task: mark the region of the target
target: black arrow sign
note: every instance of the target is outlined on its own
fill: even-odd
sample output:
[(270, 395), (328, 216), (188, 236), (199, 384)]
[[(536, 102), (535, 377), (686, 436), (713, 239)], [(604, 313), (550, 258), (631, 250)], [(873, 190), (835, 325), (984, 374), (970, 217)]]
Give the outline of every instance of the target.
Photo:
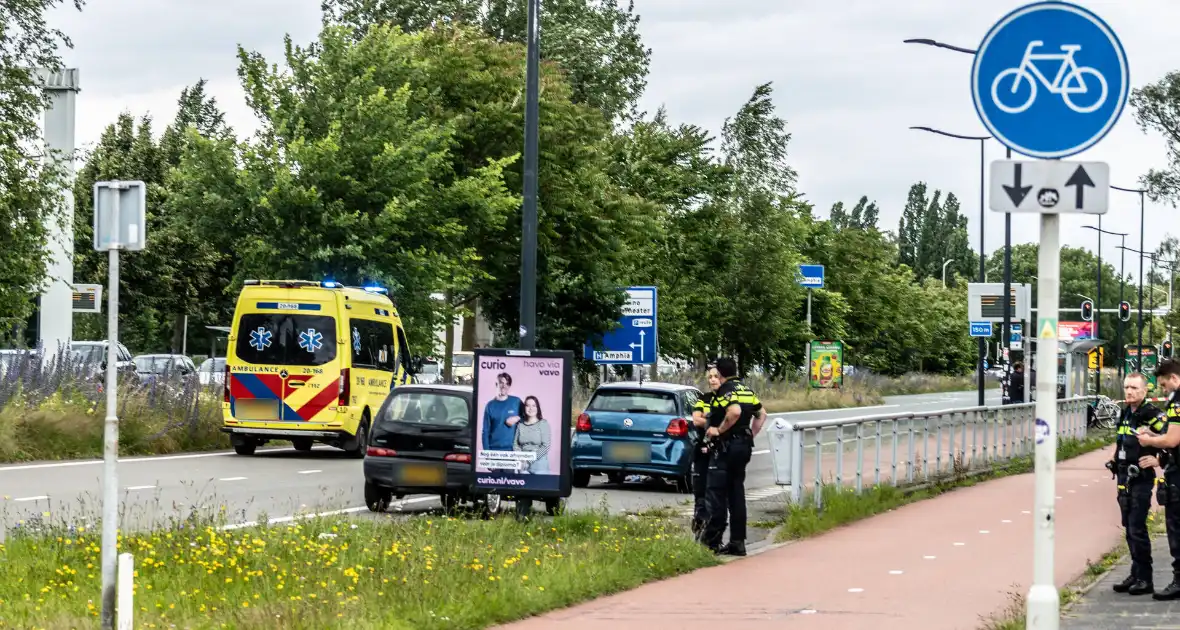
[(1086, 171), (1083, 165), (1079, 165), (1075, 171), (1070, 177), (1065, 184), (1066, 187), (1074, 186), (1076, 190), (1075, 205), (1075, 210), (1081, 210), (1084, 205), (1084, 186), (1095, 187), (1094, 183)]
[(1003, 188), (1014, 205), (1019, 207), (1022, 202), (1032, 188), (1032, 186), (1022, 186), (1022, 164), (1016, 162), (1015, 166), (1014, 181), (1014, 186), (1003, 185)]

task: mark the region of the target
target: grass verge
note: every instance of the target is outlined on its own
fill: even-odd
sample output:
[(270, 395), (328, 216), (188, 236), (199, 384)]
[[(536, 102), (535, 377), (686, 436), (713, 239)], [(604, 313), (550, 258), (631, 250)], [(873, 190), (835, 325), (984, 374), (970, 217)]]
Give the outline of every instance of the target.
[[(1022, 456), (995, 465), (993, 470), (970, 476), (963, 474), (953, 474), (931, 483), (912, 487), (885, 485), (871, 486), (858, 495), (853, 488), (828, 485), (822, 487), (822, 508), (815, 508), (813, 501), (814, 493), (805, 493), (799, 505), (790, 505), (786, 510), (776, 539), (782, 541), (805, 538), (915, 502), (935, 497), (949, 491), (1005, 476), (1030, 472), (1034, 464), (1032, 456)], [(1099, 449), (1111, 443), (1111, 437), (1105, 433), (1092, 435), (1080, 440), (1072, 438), (1062, 439), (1058, 445), (1057, 460), (1062, 461)]]
[[(136, 628), (332, 629), (476, 629), (532, 615), (718, 563), (714, 556), (665, 520), (585, 512), (521, 523), (511, 519), (477, 521), (424, 517), (379, 520), (331, 518), (308, 519), (294, 523), (225, 531), (213, 526), (185, 526), (120, 537), (119, 550), (134, 553)], [(13, 536), (0, 547), (0, 565), (5, 566), (5, 579), (0, 582), (0, 627), (60, 629), (93, 626), (100, 609), (99, 532), (75, 530)]]

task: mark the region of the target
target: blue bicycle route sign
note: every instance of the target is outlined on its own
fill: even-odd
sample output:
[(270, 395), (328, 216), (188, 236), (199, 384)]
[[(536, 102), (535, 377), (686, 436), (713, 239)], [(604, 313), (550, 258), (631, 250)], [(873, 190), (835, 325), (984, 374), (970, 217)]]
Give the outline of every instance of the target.
[(1094, 146), (1111, 130), (1125, 108), (1130, 89), (1128, 60), (1122, 44), (1111, 28), (1095, 14), (1078, 6), (1058, 0), (1028, 4), (1007, 14), (990, 29), (977, 50), (972, 70), (972, 95), (979, 118), (996, 139), (1016, 152), (1032, 157), (1050, 159), (1071, 156)]

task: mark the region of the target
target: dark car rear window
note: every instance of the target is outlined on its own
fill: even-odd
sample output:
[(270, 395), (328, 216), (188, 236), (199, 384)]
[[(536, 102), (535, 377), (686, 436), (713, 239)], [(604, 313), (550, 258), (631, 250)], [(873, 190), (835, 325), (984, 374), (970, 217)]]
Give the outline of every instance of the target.
[(336, 358), (337, 346), (335, 318), (328, 316), (276, 313), (253, 313), (243, 315), (240, 319), (237, 332), (236, 352), (238, 359), (253, 364), (300, 366), (316, 366), (325, 364)]
[(594, 396), (587, 409), (591, 411), (600, 411), (634, 413), (677, 414), (675, 394), (668, 392), (637, 391), (627, 390), (600, 390)]
[(382, 424), (395, 422), (463, 428), (470, 425), (470, 414), (466, 400), (458, 395), (434, 392), (395, 392), (384, 409), (380, 419)]

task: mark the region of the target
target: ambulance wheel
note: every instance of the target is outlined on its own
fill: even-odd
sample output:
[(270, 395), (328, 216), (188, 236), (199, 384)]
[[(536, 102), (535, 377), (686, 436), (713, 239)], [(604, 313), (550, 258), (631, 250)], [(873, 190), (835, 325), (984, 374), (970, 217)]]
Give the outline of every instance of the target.
[(254, 454), (257, 447), (257, 443), (253, 438), (234, 436), (231, 440), (235, 453), (244, 456), (250, 456)]
[(370, 421), (369, 411), (366, 409), (363, 414), (356, 433), (353, 439), (353, 444), (347, 450), (349, 457), (359, 459), (364, 457), (367, 449), (368, 436), (368, 432)]
[(296, 439), (292, 439), (293, 448), (298, 451), (306, 452), (311, 450), (313, 446), (313, 441), (309, 438), (300, 438)]

